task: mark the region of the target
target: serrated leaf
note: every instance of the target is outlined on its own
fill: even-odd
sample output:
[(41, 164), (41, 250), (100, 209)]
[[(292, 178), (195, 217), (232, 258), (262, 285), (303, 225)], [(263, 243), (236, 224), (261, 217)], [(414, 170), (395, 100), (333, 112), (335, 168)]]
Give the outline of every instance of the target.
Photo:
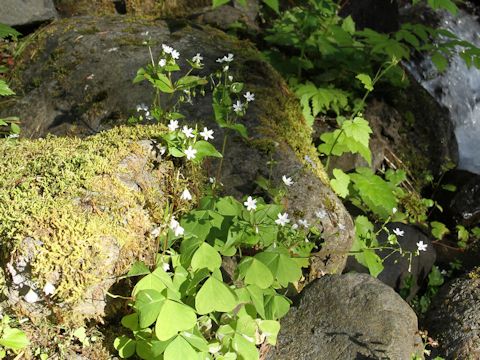
[(330, 180), (330, 184), (332, 188), (335, 192), (338, 195), (343, 198), (345, 198), (349, 193), (348, 187), (350, 182), (350, 177), (340, 169), (333, 169), (333, 174), (336, 178)]
[(200, 246), (195, 253), (192, 258), (191, 265), (193, 271), (195, 271), (204, 268), (208, 268), (211, 272), (215, 269), (220, 268), (222, 261), (221, 257), (217, 250), (216, 250), (209, 244), (204, 242)]
[(445, 56), (439, 53), (440, 52), (435, 52), (431, 57), (431, 59), (433, 63), (439, 72), (443, 72), (447, 69), (448, 65), (448, 61)]
[(195, 297), (195, 306), (199, 314), (203, 315), (214, 311), (223, 312), (229, 312), (233, 310), (237, 304), (236, 298), (232, 290), (224, 283), (213, 277), (210, 277), (203, 285)]
[(5, 81), (0, 79), (0, 96), (8, 96), (16, 94), (10, 89), (8, 85)]
[(155, 333), (158, 339), (162, 341), (166, 341), (182, 331), (191, 329), (195, 326), (197, 319), (195, 312), (192, 308), (184, 304), (171, 300), (165, 300), (159, 311), (155, 327)]
[(356, 78), (361, 81), (367, 91), (373, 91), (373, 83), (371, 77), (367, 74), (363, 74), (363, 73), (357, 75)]
[(446, 226), (446, 225), (440, 222), (434, 221), (433, 220), (430, 224), (432, 228), (432, 230), (431, 231), (433, 236), (437, 239), (441, 240), (446, 234), (450, 233), (450, 231)]
[(352, 35), (355, 33), (355, 23), (352, 17), (349, 15), (343, 20), (342, 25), (342, 29), (346, 31), (348, 33)]
[(343, 123), (342, 128), (346, 135), (346, 136), (354, 139), (358, 142), (364, 146), (368, 148), (369, 144), (370, 135), (372, 132), (368, 122), (364, 119), (359, 117), (355, 117), (353, 121), (348, 120)]

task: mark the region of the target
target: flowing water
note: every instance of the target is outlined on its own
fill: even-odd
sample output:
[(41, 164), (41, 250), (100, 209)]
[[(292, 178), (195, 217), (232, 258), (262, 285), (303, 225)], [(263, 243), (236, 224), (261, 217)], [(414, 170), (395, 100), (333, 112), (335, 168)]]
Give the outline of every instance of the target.
[[(451, 119), (455, 127), (455, 132), (459, 148), (459, 168), (480, 174), (480, 71), (474, 67), (469, 69), (457, 54), (451, 58), (449, 66), (445, 73), (441, 74), (437, 73), (431, 61), (426, 59), (416, 64), (411, 63), (407, 66), (415, 77), (431, 95), (435, 97), (437, 101), (449, 109)], [(439, 26), (448, 30), (457, 35), (460, 39), (469, 41), (480, 48), (480, 24), (476, 17), (461, 10), (456, 17), (446, 13), (442, 14)]]

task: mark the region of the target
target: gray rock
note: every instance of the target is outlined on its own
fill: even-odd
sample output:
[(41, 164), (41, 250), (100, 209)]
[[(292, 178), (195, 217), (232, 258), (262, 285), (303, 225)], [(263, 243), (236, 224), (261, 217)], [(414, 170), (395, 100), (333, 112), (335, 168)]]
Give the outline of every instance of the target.
[(480, 358), (480, 269), (477, 267), (476, 271), (472, 271), (469, 276), (455, 279), (442, 287), (436, 296), (430, 309), (427, 315), (426, 324), (430, 336), (439, 342), (439, 347), (432, 352), (432, 356), (442, 356), (448, 359), (459, 359), (472, 360)]
[(58, 16), (52, 0), (2, 0), (1, 5), (0, 22), (11, 26), (28, 25), (47, 21), (55, 19)]
[[(36, 44), (31, 44), (20, 61), (19, 81), (14, 88), (20, 95), (14, 105), (0, 110), (2, 114), (15, 114), (22, 119), (22, 134), (27, 137), (36, 137), (51, 133), (58, 135), (70, 134), (84, 136), (124, 123), (140, 103), (151, 103), (154, 92), (147, 83), (132, 85), (137, 69), (149, 63), (148, 49), (142, 43), (149, 38), (153, 54), (159, 54), (162, 43), (169, 44), (179, 51), (182, 58), (190, 58), (201, 51), (206, 66), (202, 73), (206, 75), (217, 70), (220, 65), (214, 60), (228, 53), (235, 53), (235, 61), (230, 65), (234, 78), (246, 83), (244, 88), (255, 93), (256, 98), (243, 121), (251, 137), (246, 141), (233, 134), (229, 134), (221, 177), (225, 192), (240, 197), (258, 190), (254, 182), (258, 176), (271, 177), (280, 185), (282, 175), (293, 176), (295, 183), (289, 190), (285, 205), (290, 215), (314, 221), (317, 210), (323, 210), (324, 214), (320, 220), (325, 242), (315, 257), (309, 278), (312, 279), (325, 272), (342, 272), (353, 238), (353, 223), (342, 203), (331, 190), (321, 164), (316, 157), (316, 150), (311, 144), (310, 130), (305, 126), (297, 100), (287, 87), (284, 81), (249, 42), (240, 41), (212, 28), (183, 24), (115, 17), (103, 18), (81, 17), (60, 21), (44, 28)], [(192, 124), (199, 123), (215, 130), (215, 145), (220, 150), (224, 132), (213, 121), (211, 95), (193, 98), (193, 104), (184, 104), (180, 110)], [(216, 177), (217, 163), (205, 163), (205, 171)], [(273, 160), (275, 164), (270, 170), (267, 163)], [(186, 62), (181, 59), (182, 69)]]
[[(418, 242), (422, 241), (423, 243), (428, 245), (426, 251), (420, 251), (418, 256), (414, 256), (410, 264), (409, 257), (402, 256), (397, 252), (393, 253), (390, 251), (385, 250), (377, 252), (383, 260), (384, 270), (378, 275), (378, 279), (389, 286), (398, 291), (402, 288), (407, 277), (412, 277), (412, 286), (406, 300), (411, 300), (419, 290), (435, 262), (436, 256), (436, 252), (434, 247), (428, 237), (419, 229), (411, 225), (407, 225), (402, 223), (389, 223), (387, 226), (391, 232), (397, 228), (404, 232), (404, 236), (396, 236), (403, 250), (408, 251), (416, 251)], [(352, 255), (347, 261), (347, 265), (345, 271), (353, 271), (363, 273), (368, 273), (368, 269), (357, 262)], [(387, 240), (387, 236), (385, 232), (381, 232), (378, 237), (379, 244), (384, 244)]]
[(266, 360), (289, 360), (293, 359), (304, 360), (324, 360), (340, 359), (344, 360), (365, 359), (382, 359), (411, 360), (412, 353), (422, 354), (422, 348), (417, 331), (417, 318), (412, 309), (390, 288), (368, 275), (362, 274), (347, 274), (345, 275), (326, 275), (308, 286), (301, 294), (299, 302), (291, 310), (281, 322), (281, 328), (276, 348), (268, 352)]

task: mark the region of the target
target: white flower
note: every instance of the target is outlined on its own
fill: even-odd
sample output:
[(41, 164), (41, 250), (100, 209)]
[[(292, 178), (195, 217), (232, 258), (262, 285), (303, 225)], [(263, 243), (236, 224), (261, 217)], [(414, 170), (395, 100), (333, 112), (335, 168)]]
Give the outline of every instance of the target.
[(322, 219), (326, 217), (327, 216), (327, 212), (323, 209), (319, 209), (319, 210), (315, 212), (316, 217), (320, 219)]
[(226, 62), (232, 62), (234, 58), (234, 55), (231, 53), (230, 53), (226, 56), (224, 56), (223, 60)]
[(43, 290), (44, 294), (48, 296), (48, 295), (52, 295), (54, 294), (56, 289), (54, 285), (48, 282), (47, 282), (44, 287)]
[(185, 125), (186, 126), (183, 126), (182, 132), (184, 133), (187, 138), (194, 138), (195, 136), (193, 134), (193, 128), (189, 128), (189, 127)]
[(25, 301), (29, 303), (34, 303), (38, 301), (39, 299), (38, 294), (31, 289), (30, 289), (26, 295), (24, 297)]
[(248, 211), (255, 210), (257, 206), (256, 205), (257, 200), (252, 198), (251, 196), (248, 196), (247, 201), (244, 202), (244, 204), (247, 208)]
[(254, 94), (249, 92), (248, 90), (244, 95), (244, 98), (245, 96), (247, 102), (250, 102), (255, 100), (255, 98)]
[(171, 120), (169, 123), (168, 127), (169, 131), (173, 132), (174, 131), (179, 127), (178, 122), (178, 120)]
[(160, 67), (164, 67), (166, 64), (166, 59), (163, 59), (163, 58), (159, 60), (158, 64)]
[(12, 280), (13, 284), (18, 285), (22, 283), (26, 280), (24, 276), (20, 274), (15, 274), (17, 275), (13, 276)]
[(274, 222), (279, 225), (284, 226), (291, 221), (288, 218), (288, 214), (286, 213), (280, 213), (278, 214), (278, 219)]
[(397, 211), (397, 208), (395, 207), (393, 209), (392, 207), (392, 212), (394, 215)]
[(418, 250), (419, 251), (426, 251), (428, 245), (423, 243), (423, 241), (421, 241), (416, 243)]
[(188, 189), (186, 189), (182, 192), (181, 197), (181, 199), (184, 200), (192, 200), (192, 196)]
[(192, 146), (189, 146), (187, 150), (184, 151), (185, 155), (187, 156), (187, 160), (190, 160), (195, 159), (197, 151), (197, 150), (192, 148)]
[(165, 53), (168, 54), (172, 53), (173, 49), (173, 48), (164, 44), (162, 44), (162, 48)]
[(291, 177), (286, 177), (288, 176), (284, 175), (282, 176), (282, 180), (286, 186), (290, 186), (294, 184), (294, 183)]
[(154, 228), (151, 232), (151, 235), (155, 238), (157, 238), (159, 236), (161, 228), (159, 227)]
[(170, 270), (170, 266), (169, 263), (162, 263), (162, 267), (165, 272), (168, 272)]
[(306, 228), (308, 228), (310, 226), (306, 219), (302, 219), (298, 221), (300, 225)]
[(192, 62), (196, 63), (197, 65), (201, 65), (201, 60), (202, 62), (203, 58), (200, 54), (201, 53), (198, 53), (192, 58)]
[(303, 240), (307, 243), (309, 243), (309, 242), (308, 238), (306, 238)]
[(243, 111), (243, 105), (241, 101), (237, 100), (238, 101), (234, 104), (233, 105), (233, 109), (235, 113), (239, 113)]
[(136, 106), (136, 111), (139, 112), (141, 111), (148, 112), (148, 106), (143, 103)]
[(216, 178), (214, 177), (209, 177), (209, 182), (212, 184), (214, 184), (216, 180)]
[(229, 70), (229, 66), (227, 65), (226, 64), (223, 68), (223, 71), (226, 72)]
[(403, 237), (404, 235), (404, 231), (403, 231), (398, 228), (397, 228), (393, 230), (394, 234), (397, 236)]
[(200, 132), (200, 136), (202, 136), (206, 142), (207, 141), (210, 139), (214, 139), (213, 135), (214, 131), (212, 130), (207, 129), (205, 126), (202, 132)]
[(172, 58), (176, 60), (180, 58), (179, 57), (180, 53), (176, 50), (172, 50), (171, 54)]
[(184, 228), (180, 226), (179, 222), (173, 217), (171, 219), (170, 225), (170, 229), (174, 231), (175, 236), (179, 236), (184, 234)]
[(233, 80), (233, 76), (229, 75), (228, 78), (228, 79), (231, 83)]

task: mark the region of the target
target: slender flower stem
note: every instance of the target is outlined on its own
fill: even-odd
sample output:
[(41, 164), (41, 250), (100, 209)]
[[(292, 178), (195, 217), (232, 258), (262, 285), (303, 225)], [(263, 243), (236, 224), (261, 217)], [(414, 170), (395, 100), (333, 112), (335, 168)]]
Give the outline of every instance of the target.
[(223, 155), (220, 159), (220, 161), (217, 172), (217, 181), (220, 181), (221, 177), (221, 173), (223, 165), (223, 159), (224, 161), (226, 147), (229, 129), (226, 129), (225, 132), (223, 140), (222, 149), (221, 154)]

